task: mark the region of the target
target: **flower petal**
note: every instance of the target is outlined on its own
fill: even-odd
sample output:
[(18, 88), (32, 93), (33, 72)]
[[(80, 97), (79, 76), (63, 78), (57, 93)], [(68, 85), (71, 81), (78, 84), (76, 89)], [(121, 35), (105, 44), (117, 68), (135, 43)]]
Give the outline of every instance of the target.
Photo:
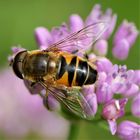
[(110, 60), (104, 57), (103, 58), (99, 58), (96, 63), (97, 67), (97, 69), (99, 72), (103, 72), (108, 73), (111, 71), (113, 66)]
[(140, 124), (139, 126), (137, 123), (130, 121), (125, 121), (121, 122), (118, 126), (117, 130), (117, 134), (121, 139), (126, 140), (139, 140), (140, 136), (140, 130), (139, 132), (140, 128)]
[(93, 85), (89, 85), (91, 86), (84, 86), (82, 89), (82, 94), (84, 95), (85, 99), (89, 106), (89, 108), (87, 108), (86, 106), (85, 111), (89, 116), (94, 117), (95, 113), (96, 114), (98, 106), (97, 103), (97, 98), (95, 92), (94, 94), (95, 88), (95, 86)]
[(140, 93), (138, 93), (134, 98), (132, 102), (131, 111), (133, 115), (140, 118)]
[(109, 127), (112, 135), (116, 135), (115, 134), (117, 130), (117, 124), (115, 120), (108, 120)]
[(138, 85), (140, 85), (140, 70), (135, 70), (134, 73), (135, 73), (133, 77), (133, 82), (137, 84)]
[(118, 44), (116, 43), (123, 39), (126, 39), (130, 47), (133, 45), (138, 35), (138, 31), (135, 25), (133, 24), (135, 23), (131, 23), (125, 20), (124, 20), (120, 26), (119, 27), (116, 33), (115, 32), (114, 40), (114, 44)]
[(51, 34), (53, 42), (54, 43), (62, 39), (63, 39), (70, 34), (70, 33), (66, 24), (64, 22), (60, 27), (56, 27), (51, 30)]
[(70, 22), (69, 20), (70, 24), (69, 22), (70, 26), (70, 31), (72, 32), (76, 32), (83, 28), (84, 27), (84, 23), (82, 19), (79, 15), (75, 14), (74, 14), (70, 16)]
[(93, 23), (98, 21), (100, 16), (101, 16), (101, 5), (100, 4), (96, 4), (91, 11), (91, 12), (87, 18), (85, 22), (86, 25), (94, 24)]
[(128, 98), (133, 97), (135, 97), (133, 96), (137, 94), (139, 90), (139, 86), (135, 84), (132, 83), (129, 88), (128, 86), (125, 91), (122, 92), (122, 94), (126, 97), (130, 97)]
[(94, 52), (98, 55), (101, 56), (105, 56), (107, 54), (108, 48), (108, 42), (106, 40), (100, 39), (102, 40), (98, 40), (95, 44), (93, 48)]
[(102, 83), (102, 84), (97, 86), (96, 92), (97, 98), (98, 103), (105, 103), (112, 99), (113, 98), (113, 94), (111, 89), (110, 84), (109, 84), (106, 82)]
[(112, 12), (111, 13), (109, 8), (106, 13), (106, 17), (107, 16), (105, 19), (108, 17), (109, 17), (108, 23), (110, 23), (108, 28), (104, 33), (102, 36), (103, 39), (108, 39), (111, 35), (114, 30), (116, 23), (117, 19), (117, 15), (116, 14), (112, 15), (111, 16)]
[(52, 44), (52, 38), (50, 33), (46, 28), (42, 27), (39, 27), (35, 29), (35, 37), (40, 49), (45, 49), (50, 45)]
[(117, 42), (113, 48), (113, 51), (112, 49), (114, 57), (118, 59), (123, 60), (127, 58), (128, 56), (130, 46), (127, 40), (125, 39), (121, 39), (123, 40), (120, 40)]

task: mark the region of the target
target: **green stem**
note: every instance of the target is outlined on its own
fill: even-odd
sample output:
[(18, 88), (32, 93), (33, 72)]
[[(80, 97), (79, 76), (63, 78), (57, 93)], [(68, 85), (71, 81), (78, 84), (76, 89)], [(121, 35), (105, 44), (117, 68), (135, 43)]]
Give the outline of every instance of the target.
[(132, 113), (129, 111), (128, 110), (125, 114), (125, 116), (132, 116)]
[[(80, 125), (79, 121), (77, 120), (79, 122), (71, 122), (70, 127), (68, 138), (67, 140), (76, 140), (78, 136), (79, 129)], [(101, 126), (104, 126), (102, 127), (106, 129), (109, 127), (104, 127), (108, 125), (105, 123), (107, 121), (105, 120), (101, 117), (98, 117), (98, 118), (91, 120), (93, 121), (89, 120), (84, 120), (89, 123), (100, 124), (104, 124)], [(127, 112), (126, 111), (125, 116), (131, 116), (131, 112)]]
[(68, 140), (76, 140), (78, 135), (79, 127), (79, 123), (75, 122), (71, 122), (70, 127), (68, 138)]

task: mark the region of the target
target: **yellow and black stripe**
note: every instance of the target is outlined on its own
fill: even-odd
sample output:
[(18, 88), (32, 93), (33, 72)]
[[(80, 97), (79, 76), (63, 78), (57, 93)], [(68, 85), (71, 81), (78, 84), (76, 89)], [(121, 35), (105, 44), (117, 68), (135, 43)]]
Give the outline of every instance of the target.
[(95, 83), (95, 82), (97, 78), (97, 71), (91, 67), (89, 63), (85, 60), (77, 56), (70, 54), (72, 55), (61, 55), (60, 58), (57, 75), (56, 74), (57, 83), (59, 84), (63, 84), (63, 85), (71, 87), (72, 86), (80, 86), (87, 85)]

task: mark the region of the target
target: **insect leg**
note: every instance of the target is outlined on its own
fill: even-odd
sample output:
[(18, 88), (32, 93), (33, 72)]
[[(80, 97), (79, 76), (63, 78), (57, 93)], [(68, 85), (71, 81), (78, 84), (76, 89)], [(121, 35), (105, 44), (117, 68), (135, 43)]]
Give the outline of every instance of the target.
[(41, 92), (39, 94), (43, 100), (43, 103), (45, 107), (49, 110), (50, 110), (48, 102), (48, 98), (49, 92), (47, 88), (41, 81), (40, 84), (44, 87), (45, 86), (45, 92), (43, 92), (45, 93)]
[(45, 96), (43, 98), (43, 103), (45, 107), (49, 110), (50, 110), (50, 108), (48, 102), (48, 91), (47, 89)]
[(33, 82), (29, 85), (32, 87), (34, 87), (36, 83), (37, 82)]

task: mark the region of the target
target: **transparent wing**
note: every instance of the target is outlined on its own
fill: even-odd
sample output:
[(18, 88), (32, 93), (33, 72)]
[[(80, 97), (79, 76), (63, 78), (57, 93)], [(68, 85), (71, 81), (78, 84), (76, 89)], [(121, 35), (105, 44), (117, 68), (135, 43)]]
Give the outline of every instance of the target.
[(89, 119), (93, 118), (93, 111), (92, 109), (85, 98), (80, 91), (81, 90), (75, 89), (69, 91), (67, 90), (63, 90), (56, 87), (47, 87), (42, 81), (41, 85), (43, 85), (55, 99), (64, 105), (68, 110), (77, 115), (80, 117), (84, 118), (85, 119)]
[(41, 92), (44, 88), (38, 83), (34, 83), (28, 80), (25, 80), (24, 78), (24, 83), (26, 87), (31, 94), (37, 94)]
[(106, 22), (99, 22), (97, 23), (96, 23), (89, 25), (82, 29), (77, 32), (73, 33), (65, 38), (50, 46), (49, 47), (47, 50), (50, 51), (58, 51), (63, 50), (64, 52), (64, 50), (69, 52), (72, 51), (72, 52), (76, 50), (87, 49), (90, 46), (97, 40), (99, 39), (101, 35), (105, 32), (108, 27), (108, 23)]

